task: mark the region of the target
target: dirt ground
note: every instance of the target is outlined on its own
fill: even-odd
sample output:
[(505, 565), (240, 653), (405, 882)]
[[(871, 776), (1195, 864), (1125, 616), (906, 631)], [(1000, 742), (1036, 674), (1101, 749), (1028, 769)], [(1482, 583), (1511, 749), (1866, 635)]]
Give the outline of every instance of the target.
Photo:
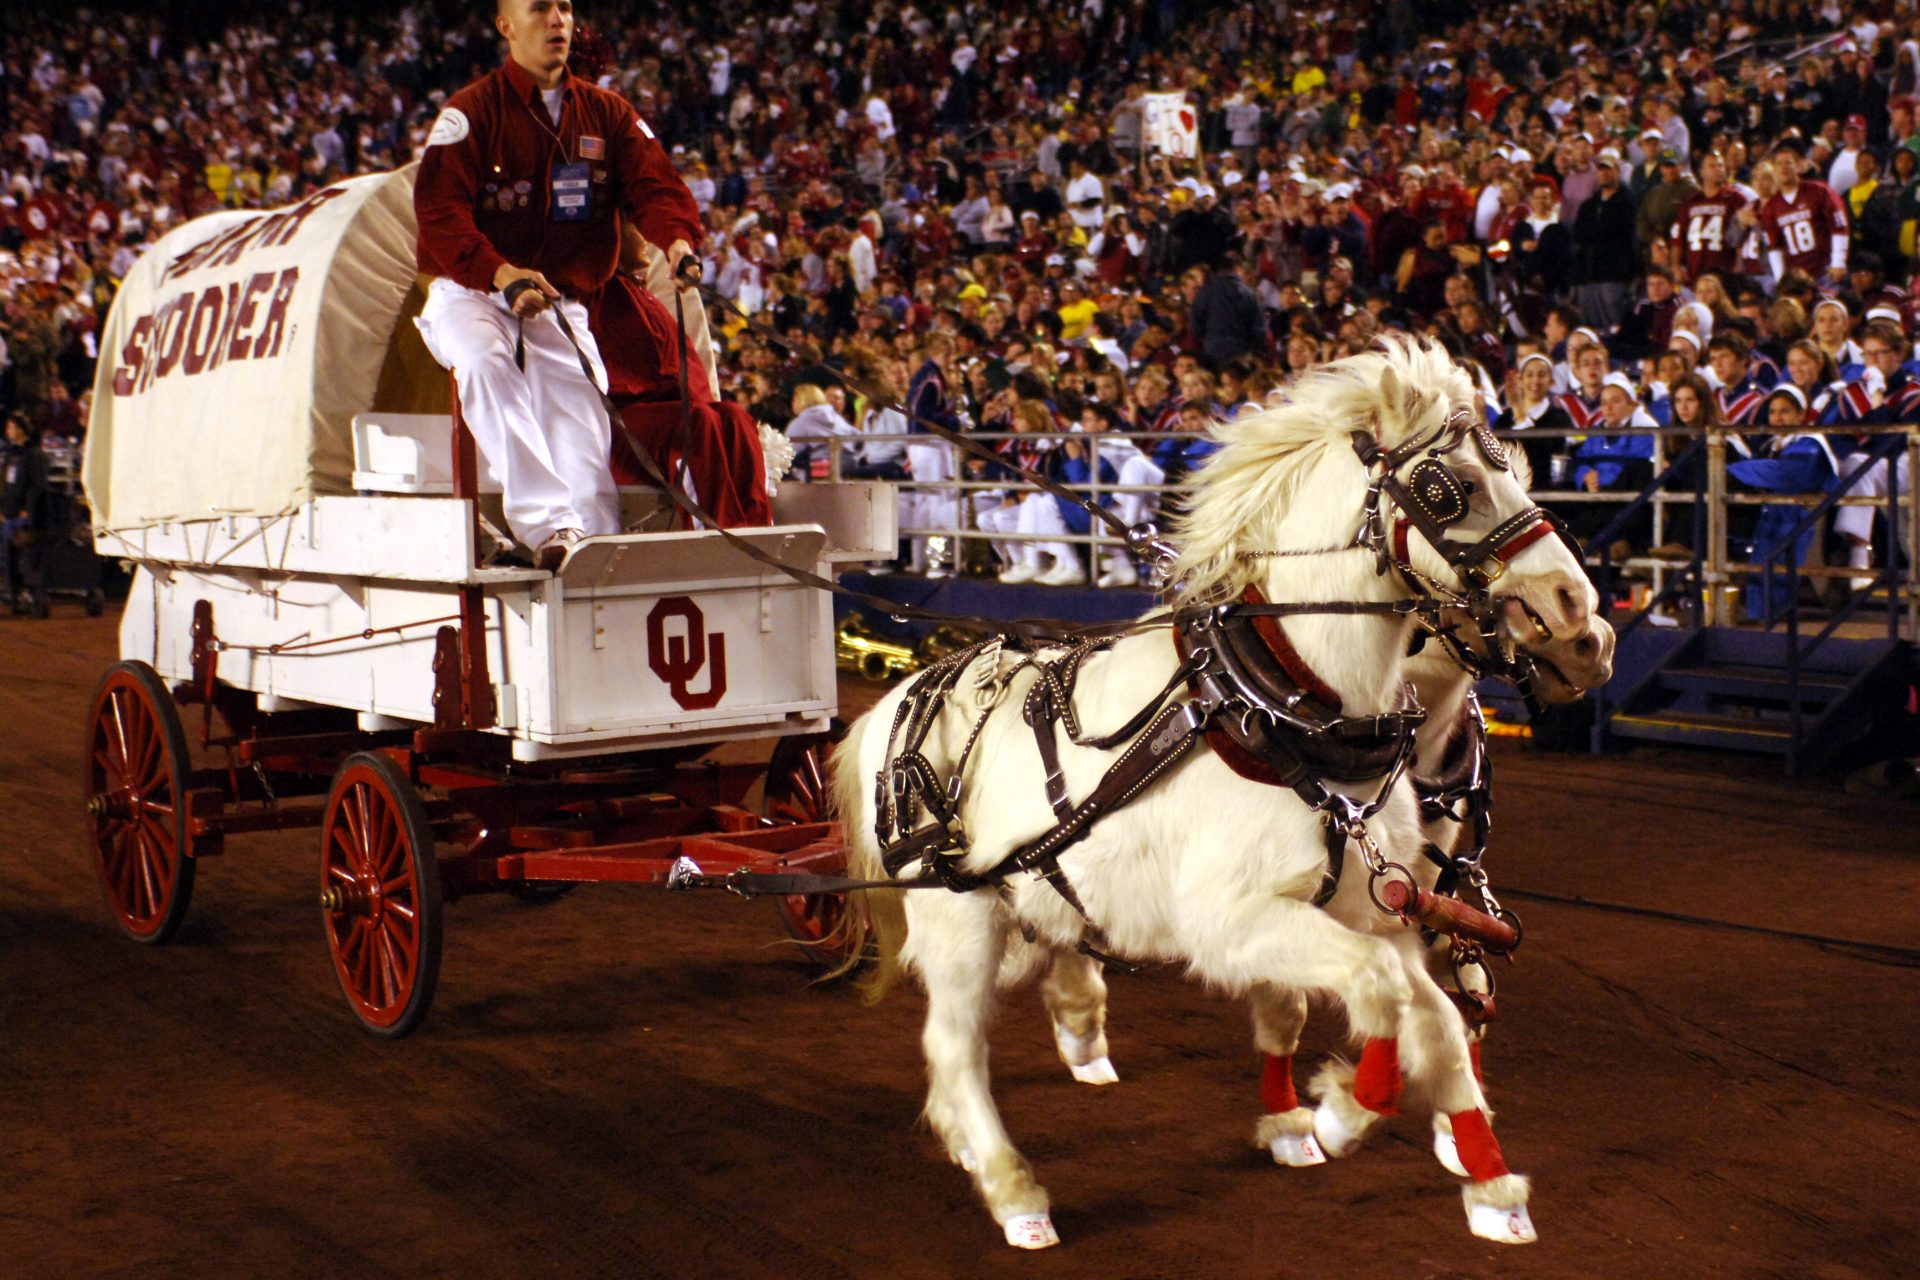
[[(993, 1039), (996, 1092), (1011, 1130), (1051, 1192), (1063, 1246), (1037, 1256), (1013, 1253), (916, 1119), (922, 1094), (915, 995), (865, 1009), (844, 990), (809, 986), (768, 905), (601, 886), (544, 908), (484, 897), (451, 908), (439, 996), (429, 1023), (408, 1041), (382, 1044), (357, 1030), (335, 986), (312, 898), (316, 840), (308, 833), (238, 839), (202, 868), (190, 916), (173, 946), (135, 947), (112, 928), (81, 841), (78, 759), (85, 702), (114, 649), (113, 624), (65, 610), (49, 623), (0, 623), (0, 1274), (12, 1277), (205, 1276), (1138, 1277), (1768, 1277), (1846, 1280), (1919, 1274), (1920, 1008), (1913, 969), (1872, 953), (1527, 900), (1523, 960), (1506, 974), (1486, 1069), (1510, 1163), (1535, 1177), (1540, 1244), (1506, 1251), (1470, 1238), (1455, 1183), (1427, 1155), (1424, 1120), (1408, 1114), (1361, 1155), (1312, 1170), (1280, 1170), (1245, 1141), (1260, 1108), (1244, 1010), (1163, 970), (1112, 979), (1111, 1037), (1122, 1084), (1101, 1090), (1069, 1082), (1034, 994), (1014, 998)], [(1833, 784), (1788, 784), (1770, 762), (1680, 753), (1555, 758), (1502, 742), (1493, 872), (1503, 888), (1596, 898), (1890, 945), (1915, 946), (1920, 812), (1911, 802), (1844, 797)], [(1337, 1020), (1319, 1018), (1306, 1056), (1336, 1047)]]

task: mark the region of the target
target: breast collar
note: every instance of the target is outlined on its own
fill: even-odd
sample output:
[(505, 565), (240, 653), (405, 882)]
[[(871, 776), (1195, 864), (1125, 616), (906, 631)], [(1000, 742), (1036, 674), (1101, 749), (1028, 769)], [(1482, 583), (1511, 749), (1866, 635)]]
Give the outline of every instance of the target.
[[(1209, 744), (1238, 775), (1263, 784), (1295, 787), (1307, 777), (1345, 783), (1364, 782), (1397, 772), (1410, 752), (1413, 735), (1426, 716), (1406, 687), (1398, 711), (1372, 716), (1346, 716), (1340, 696), (1314, 671), (1288, 639), (1279, 618), (1227, 608), (1184, 618), (1172, 631), (1178, 654), (1199, 668), (1187, 679), (1198, 701), (1214, 709), (1205, 729)], [(1248, 586), (1235, 603), (1256, 606), (1267, 603), (1257, 587)]]

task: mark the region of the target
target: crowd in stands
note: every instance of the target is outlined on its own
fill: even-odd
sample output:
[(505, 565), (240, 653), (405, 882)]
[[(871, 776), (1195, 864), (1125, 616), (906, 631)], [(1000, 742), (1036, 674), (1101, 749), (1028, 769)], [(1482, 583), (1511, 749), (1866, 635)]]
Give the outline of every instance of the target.
[[(951, 479), (952, 454), (912, 438), (909, 418), (839, 387), (825, 364), (948, 426), (1015, 435), (1106, 433), (1110, 440), (1006, 440), (1004, 451), (1074, 482), (1138, 486), (1171, 482), (1205, 456), (1185, 435), (1274, 393), (1301, 371), (1399, 329), (1433, 334), (1469, 363), (1495, 425), (1543, 433), (1527, 450), (1540, 487), (1633, 493), (1652, 477), (1655, 425), (1790, 427), (1920, 421), (1911, 274), (1920, 257), (1920, 5), (1884, 1), (1356, 0), (1206, 4), (1183, 0), (653, 4), (583, 3), (574, 69), (625, 93), (674, 157), (707, 219), (706, 281), (722, 298), (723, 390), (802, 444), (798, 466), (922, 482)], [(121, 8), (14, 15), (0, 35), (0, 405), (37, 433), (80, 434), (107, 305), (143, 245), (185, 220), (219, 208), (279, 204), (348, 174), (393, 167), (415, 157), (445, 95), (499, 60), (489, 4), (370, 8), (238, 2), (191, 16)], [(910, 489), (907, 523), (1009, 534), (994, 568), (1012, 581), (1131, 583), (1136, 567), (1121, 554), (1090, 563), (1072, 542), (1086, 514), (1046, 498)], [(1756, 488), (1802, 493), (1834, 482), (1855, 440), (1754, 433), (1735, 478)], [(1183, 91), (1193, 113), (1197, 154), (1175, 158), (1147, 144), (1145, 94)], [(1858, 566), (1888, 550), (1867, 509), (1836, 523)], [(1586, 536), (1609, 528), (1612, 509), (1591, 502), (1567, 510)], [(938, 574), (952, 566), (918, 539), (910, 568)], [(1129, 519), (1149, 513), (1150, 497), (1120, 494)]]

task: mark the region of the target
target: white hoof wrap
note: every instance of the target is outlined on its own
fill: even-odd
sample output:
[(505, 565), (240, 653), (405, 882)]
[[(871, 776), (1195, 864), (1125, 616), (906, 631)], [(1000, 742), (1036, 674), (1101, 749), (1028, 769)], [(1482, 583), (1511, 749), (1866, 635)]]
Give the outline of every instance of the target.
[(1453, 1135), (1450, 1121), (1445, 1115), (1436, 1113), (1433, 1122), (1433, 1148), (1436, 1159), (1450, 1173), (1460, 1178), (1470, 1176), (1460, 1158), (1456, 1141)]
[(1321, 1104), (1314, 1111), (1314, 1131), (1325, 1156), (1338, 1159), (1351, 1154), (1380, 1122), (1381, 1116), (1360, 1106), (1354, 1099), (1352, 1092), (1355, 1070), (1352, 1064), (1336, 1059), (1322, 1065), (1310, 1083), (1308, 1092)]
[(1482, 1182), (1470, 1183), (1462, 1189), (1471, 1232), (1475, 1237), (1506, 1244), (1534, 1243), (1538, 1236), (1526, 1207), (1530, 1193), (1530, 1181), (1522, 1175), (1507, 1174)]
[(1325, 1163), (1327, 1158), (1314, 1134), (1310, 1133), (1302, 1135), (1278, 1135), (1268, 1143), (1268, 1149), (1277, 1164), (1298, 1168), (1311, 1167)]
[(1325, 1163), (1327, 1157), (1314, 1133), (1315, 1111), (1304, 1107), (1297, 1107), (1287, 1112), (1266, 1114), (1257, 1123), (1253, 1137), (1253, 1145), (1268, 1151), (1276, 1163), (1290, 1167), (1308, 1167)]
[(1105, 1085), (1117, 1083), (1120, 1079), (1108, 1056), (1102, 1056), (1082, 1065), (1067, 1064), (1074, 1080), (1081, 1083), (1093, 1085)]
[(1059, 1243), (1059, 1238), (1048, 1214), (1022, 1214), (1008, 1219), (1003, 1225), (1008, 1244), (1019, 1249), (1034, 1250), (1050, 1247)]
[(1537, 1241), (1537, 1235), (1526, 1206), (1500, 1208), (1492, 1205), (1478, 1204), (1469, 1207), (1469, 1224), (1472, 1235), (1490, 1241), (1507, 1244), (1521, 1244)]
[(1314, 1135), (1325, 1155), (1340, 1158), (1352, 1153), (1361, 1143), (1365, 1135), (1364, 1130), (1356, 1131), (1342, 1116), (1340, 1106), (1324, 1102), (1314, 1112)]

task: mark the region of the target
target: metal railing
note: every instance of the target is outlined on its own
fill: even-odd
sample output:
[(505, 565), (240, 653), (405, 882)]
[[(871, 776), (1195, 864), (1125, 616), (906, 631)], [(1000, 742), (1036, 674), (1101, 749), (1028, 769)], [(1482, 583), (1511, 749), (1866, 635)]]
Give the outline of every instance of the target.
[[(1738, 588), (1757, 579), (1770, 594), (1770, 574), (1788, 577), (1787, 607), (1767, 610), (1757, 624), (1768, 631), (1784, 626), (1796, 639), (1800, 622), (1799, 581), (1869, 577), (1858, 568), (1791, 564), (1791, 545), (1840, 507), (1868, 505), (1881, 509), (1887, 537), (1881, 566), (1869, 584), (1850, 588), (1803, 658), (1886, 589), (1888, 637), (1920, 635), (1920, 583), (1901, 561), (1920, 546), (1920, 504), (1898, 488), (1898, 458), (1920, 475), (1920, 423), (1916, 425), (1723, 429), (1705, 435), (1683, 428), (1521, 430), (1496, 433), (1512, 443), (1565, 438), (1571, 445), (1591, 435), (1629, 435), (1653, 440), (1652, 478), (1633, 491), (1533, 487), (1533, 498), (1563, 513), (1594, 503), (1620, 508), (1587, 540), (1587, 563), (1603, 599), (1609, 600), (1625, 582), (1634, 584), (1622, 635), (1647, 624), (1680, 625), (1669, 609), (1684, 601), (1687, 626), (1734, 626)], [(903, 479), (902, 486), (919, 492), (952, 492), (952, 519), (944, 528), (903, 524), (901, 536), (1008, 543), (1057, 542), (1090, 547), (1096, 557), (1123, 549), (1120, 540), (1096, 520), (1087, 534), (980, 530), (972, 496), (996, 492), (1019, 498), (1042, 491), (1012, 477), (977, 479), (965, 475), (965, 454), (924, 433), (866, 433), (807, 441), (805, 446), (829, 450), (828, 479), (843, 479), (848, 448), (873, 441), (949, 448), (955, 459), (956, 479)], [(1798, 495), (1743, 491), (1729, 482), (1727, 466), (1739, 458), (1728, 441), (1735, 436), (1756, 443), (1787, 434), (1869, 438), (1868, 450), (1843, 459), (1841, 476), (1818, 493)], [(1072, 487), (1096, 500), (1127, 494), (1145, 495), (1156, 510), (1180, 501), (1176, 484), (1130, 485), (1102, 482), (1098, 464), (1103, 441), (1151, 454), (1168, 439), (1190, 442), (1202, 438), (1194, 433), (975, 432), (969, 437), (989, 445), (1005, 441), (1080, 443), (1090, 448), (1091, 478)], [(1791, 537), (1752, 561), (1736, 555), (1729, 544), (1729, 512), (1769, 504), (1799, 505), (1808, 509)], [(1643, 512), (1649, 517), (1650, 545), (1659, 548), (1684, 528), (1688, 554), (1684, 561), (1636, 554), (1616, 560), (1613, 545)], [(1885, 498), (1867, 498), (1847, 491), (1881, 457), (1892, 474)], [(1568, 454), (1569, 474), (1583, 461)]]

